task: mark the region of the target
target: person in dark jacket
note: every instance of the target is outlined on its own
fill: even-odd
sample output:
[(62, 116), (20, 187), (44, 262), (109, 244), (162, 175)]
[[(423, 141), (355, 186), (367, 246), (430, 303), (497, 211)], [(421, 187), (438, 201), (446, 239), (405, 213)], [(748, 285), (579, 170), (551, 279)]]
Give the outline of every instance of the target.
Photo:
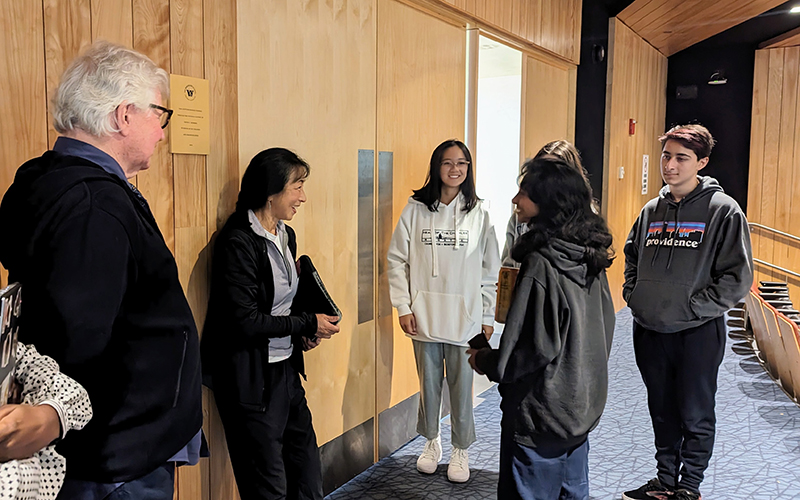
[(724, 314), (747, 294), (753, 279), (753, 266), (749, 229), (745, 215), (735, 201), (725, 194), (715, 179), (697, 175), (708, 163), (714, 140), (707, 128), (697, 124), (673, 127), (662, 138), (661, 173), (665, 184), (658, 197), (645, 204), (625, 243), (625, 279), (623, 295), (634, 317), (633, 338), (636, 361), (648, 392), (648, 404), (655, 436), (657, 476), (637, 489), (625, 492), (622, 499), (633, 500), (663, 498), (678, 500), (700, 500), (699, 488), (712, 454), (715, 435), (715, 397), (719, 367), (723, 358), (726, 341)]
[(519, 238), (512, 251), (513, 259), (522, 263), (499, 349), (468, 349), (472, 368), (498, 383), (502, 399), (501, 447), (498, 499), (588, 499), (588, 435), (597, 425), (605, 406), (608, 381), (607, 364), (615, 322), (615, 315), (605, 270), (612, 261), (612, 238), (603, 218), (593, 212), (591, 189), (585, 177), (567, 162), (551, 155), (527, 161), (523, 166), (519, 192), (513, 200), (521, 216), (529, 219), (529, 230)]
[(162, 105), (168, 96), (168, 74), (140, 53), (105, 42), (98, 42), (71, 63), (61, 78), (53, 106), (54, 127), (61, 135), (50, 150), (20, 167), (0, 206), (0, 225), (5, 233), (0, 243), (0, 261), (9, 271), (9, 280), (22, 283), (26, 299), (18, 338), (56, 360), (62, 371), (85, 387), (94, 406), (94, 417), (84, 429), (71, 432), (56, 447), (69, 463), (60, 499), (128, 498), (172, 499), (175, 465), (198, 462), (202, 443), (201, 379), (198, 338), (195, 323), (178, 277), (176, 263), (144, 198), (127, 180), (146, 168), (172, 112)]
[(258, 153), (251, 161), (243, 176), (236, 208), (217, 237), (212, 260), (211, 292), (202, 345), (204, 370), (209, 376), (225, 431), (235, 477), (242, 500), (261, 499), (322, 499), (321, 464), (311, 417), (300, 376), (305, 377), (302, 354), (339, 331), (337, 317), (310, 313), (292, 314), (292, 305), (298, 286), (295, 232), (283, 222), (290, 220), (305, 200), (304, 183), (310, 172), (309, 165), (294, 153), (282, 148), (272, 148)]

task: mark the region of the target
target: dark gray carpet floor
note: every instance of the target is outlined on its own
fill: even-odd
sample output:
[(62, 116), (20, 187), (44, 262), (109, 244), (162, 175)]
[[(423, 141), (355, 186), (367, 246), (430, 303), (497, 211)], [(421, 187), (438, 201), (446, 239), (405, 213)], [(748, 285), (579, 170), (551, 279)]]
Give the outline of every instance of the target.
[[(784, 499), (800, 499), (800, 409), (764, 371), (747, 343), (735, 332), (730, 332), (725, 355), (718, 379), (717, 410), (717, 437), (714, 454), (701, 489), (705, 500)], [(617, 324), (609, 368), (610, 381), (608, 402), (599, 426), (590, 436), (590, 477), (591, 499), (620, 499), (622, 491), (638, 486), (655, 475), (653, 437), (646, 401), (646, 393), (634, 360), (631, 337), (631, 315), (625, 308), (617, 314)], [(415, 468), (416, 459), (424, 444), (424, 438), (418, 437), (329, 495), (329, 500), (372, 499), (494, 499), (498, 474), (500, 423), (499, 394), (494, 386), (482, 395), (485, 399), (474, 409), (478, 440), (470, 449), (471, 478), (468, 483), (456, 485), (447, 482), (446, 471), (450, 449), (448, 420), (443, 421), (442, 432), (445, 458), (436, 474), (428, 476), (418, 473)]]

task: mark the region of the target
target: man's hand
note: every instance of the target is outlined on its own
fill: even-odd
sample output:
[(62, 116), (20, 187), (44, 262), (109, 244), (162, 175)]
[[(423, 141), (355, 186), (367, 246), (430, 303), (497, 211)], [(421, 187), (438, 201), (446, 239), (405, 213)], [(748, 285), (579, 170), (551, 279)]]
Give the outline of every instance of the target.
[(485, 336), (487, 340), (490, 340), (493, 334), (494, 329), (493, 325), (482, 325), (482, 332)]
[(60, 436), (60, 424), (57, 412), (54, 408), (48, 405), (33, 406), (25, 404), (19, 405), (7, 405), (0, 407), (0, 462), (16, 459), (25, 459), (44, 448)]
[(322, 339), (330, 339), (333, 334), (337, 333), (340, 329), (338, 325), (332, 324), (339, 319), (337, 316), (331, 316), (323, 314), (316, 314), (317, 320), (317, 327), (316, 336)]
[(401, 328), (405, 333), (413, 336), (417, 335), (415, 314), (411, 313), (399, 317), (399, 320)]
[(469, 348), (466, 352), (469, 357), (468, 361), (470, 366), (474, 371), (480, 375), (484, 375), (484, 373), (477, 367), (476, 362), (476, 355), (479, 350), (471, 348)]

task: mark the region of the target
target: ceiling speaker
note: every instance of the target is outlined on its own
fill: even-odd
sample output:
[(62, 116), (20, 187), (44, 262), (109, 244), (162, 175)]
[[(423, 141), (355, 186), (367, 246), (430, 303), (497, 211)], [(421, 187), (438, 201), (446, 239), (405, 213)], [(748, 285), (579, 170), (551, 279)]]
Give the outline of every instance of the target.
[(696, 99), (698, 95), (698, 89), (697, 85), (688, 85), (686, 86), (678, 86), (676, 90), (676, 98), (680, 100)]

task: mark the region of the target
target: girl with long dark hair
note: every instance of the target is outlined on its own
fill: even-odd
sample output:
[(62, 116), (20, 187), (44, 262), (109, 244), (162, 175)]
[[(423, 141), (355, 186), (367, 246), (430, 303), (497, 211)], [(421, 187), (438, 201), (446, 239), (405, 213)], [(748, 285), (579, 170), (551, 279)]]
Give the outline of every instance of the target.
[(414, 193), (402, 213), (393, 235), (387, 258), (391, 300), (398, 312), (401, 328), (412, 339), (420, 384), (420, 397), (417, 431), (428, 439), (416, 467), (421, 473), (434, 474), (443, 455), (439, 427), (445, 365), (450, 394), (453, 447), (448, 468), (448, 479), (453, 482), (466, 482), (469, 477), (468, 447), (476, 440), (472, 406), (473, 375), (464, 352), (469, 339), (481, 331), (488, 338), (492, 335), (499, 256), (497, 239), (487, 211), (476, 196), (472, 157), (466, 145), (456, 140), (448, 140), (439, 145), (432, 154), (429, 173), (425, 185)]
[(612, 237), (603, 218), (593, 211), (591, 189), (584, 175), (563, 159), (547, 155), (523, 164), (519, 192), (513, 200), (520, 214), (529, 220), (527, 232), (519, 237), (512, 250), (513, 259), (522, 263), (499, 349), (468, 350), (473, 368), (499, 383), (503, 410), (498, 498), (509, 499), (531, 498), (588, 499), (588, 434), (596, 426), (603, 411), (607, 395), (607, 361), (611, 346), (615, 316), (605, 270), (612, 262)]

